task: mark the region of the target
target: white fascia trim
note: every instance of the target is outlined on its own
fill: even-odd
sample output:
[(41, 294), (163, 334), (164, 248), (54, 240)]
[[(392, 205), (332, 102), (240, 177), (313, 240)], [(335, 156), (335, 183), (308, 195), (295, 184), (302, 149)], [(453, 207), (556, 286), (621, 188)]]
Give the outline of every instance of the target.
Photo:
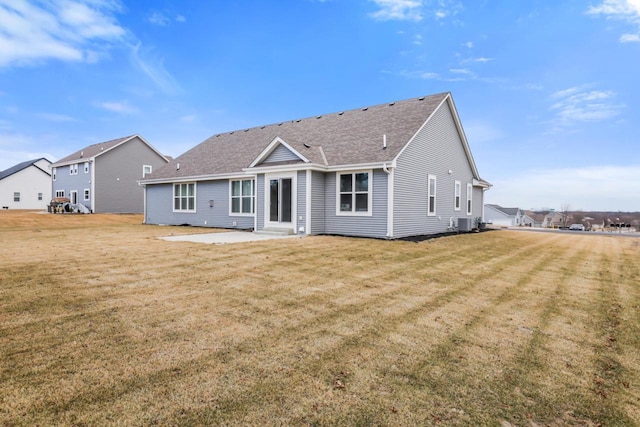
[(73, 160), (67, 161), (65, 162), (52, 164), (51, 168), (58, 168), (63, 167), (69, 165), (83, 163), (87, 162), (91, 163), (95, 163), (94, 158), (95, 160), (95, 156), (91, 157)]
[(97, 163), (93, 160), (90, 165), (91, 185), (91, 212), (94, 213), (96, 212), (96, 202), (95, 179), (96, 173), (96, 169)]
[(239, 172), (231, 174), (207, 175), (195, 176), (179, 177), (161, 178), (146, 180), (139, 180), (137, 181), (139, 185), (156, 184), (177, 183), (180, 182), (187, 182), (210, 181), (218, 180), (235, 179), (246, 178), (247, 173)]
[(303, 163), (301, 164), (278, 165), (274, 166), (265, 166), (251, 167), (242, 169), (246, 174), (270, 173), (293, 172), (311, 170), (323, 172), (327, 172), (327, 167), (325, 166), (312, 163)]
[(354, 164), (338, 165), (327, 167), (326, 170), (330, 172), (362, 170), (384, 169), (385, 167), (390, 168), (395, 168), (396, 164), (395, 159), (390, 162), (382, 162), (366, 163)]
[(477, 180), (476, 178), (473, 178), (472, 185), (475, 187), (479, 187), (484, 189), (488, 189), (492, 187), (493, 186), (489, 183), (484, 181)]
[(286, 147), (290, 151), (293, 153), (300, 159), (306, 163), (310, 163), (310, 161), (304, 156), (283, 140), (281, 137), (277, 136), (268, 145), (256, 158), (249, 166), (250, 168), (254, 167), (258, 164), (264, 160), (276, 149), (278, 145), (282, 145)]

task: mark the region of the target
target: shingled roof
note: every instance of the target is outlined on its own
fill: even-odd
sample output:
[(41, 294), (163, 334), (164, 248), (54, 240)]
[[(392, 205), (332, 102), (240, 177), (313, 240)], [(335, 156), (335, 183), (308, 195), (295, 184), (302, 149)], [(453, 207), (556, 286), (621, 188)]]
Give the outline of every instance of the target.
[(141, 140), (161, 156), (166, 158), (139, 135), (135, 134), (124, 137), (90, 145), (79, 150), (57, 161), (50, 166), (52, 167), (56, 167), (68, 164), (77, 163), (83, 161), (87, 161), (112, 149), (136, 137)]
[[(450, 93), (442, 93), (434, 95), (383, 104), (341, 112), (326, 114), (214, 135), (161, 168), (156, 169), (145, 182), (228, 175), (241, 173), (278, 137), (313, 164), (324, 166), (337, 166), (391, 162)], [(386, 135), (387, 148), (383, 148), (383, 135)]]
[(50, 163), (50, 161), (44, 157), (38, 159), (22, 162), (12, 167), (0, 172), (0, 180), (4, 179), (29, 167), (33, 165), (44, 173), (50, 176), (50, 173), (37, 166), (36, 163), (41, 160), (45, 160)]
[(502, 212), (507, 215), (512, 216), (516, 216), (520, 210), (519, 208), (507, 208), (494, 204), (487, 204), (486, 206), (492, 207), (494, 209)]

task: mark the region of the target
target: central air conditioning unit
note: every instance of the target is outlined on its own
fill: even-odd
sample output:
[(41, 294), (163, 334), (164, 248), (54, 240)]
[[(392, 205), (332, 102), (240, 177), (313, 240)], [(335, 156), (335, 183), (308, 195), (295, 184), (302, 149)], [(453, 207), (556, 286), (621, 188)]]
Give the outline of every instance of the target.
[(463, 232), (470, 232), (472, 229), (472, 218), (469, 218), (466, 217), (462, 218), (458, 218), (458, 231)]

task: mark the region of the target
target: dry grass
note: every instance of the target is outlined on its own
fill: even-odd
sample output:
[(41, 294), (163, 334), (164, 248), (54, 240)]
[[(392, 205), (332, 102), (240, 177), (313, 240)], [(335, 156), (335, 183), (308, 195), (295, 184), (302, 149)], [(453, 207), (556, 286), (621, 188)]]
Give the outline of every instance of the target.
[(202, 231), (179, 227), (141, 226), (141, 216), (96, 215), (62, 216), (0, 211), (0, 425), (150, 425), (540, 425), (640, 425), (640, 238), (499, 231), (442, 238), (417, 244), (333, 237), (315, 237), (218, 246), (160, 241), (156, 236)]

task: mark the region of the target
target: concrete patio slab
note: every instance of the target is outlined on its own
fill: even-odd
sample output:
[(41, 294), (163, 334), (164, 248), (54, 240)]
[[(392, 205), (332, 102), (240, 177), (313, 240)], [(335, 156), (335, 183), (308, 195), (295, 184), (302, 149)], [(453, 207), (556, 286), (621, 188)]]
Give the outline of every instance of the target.
[(168, 241), (175, 241), (199, 243), (212, 244), (219, 244), (242, 243), (276, 239), (297, 238), (301, 238), (305, 236), (301, 235), (288, 235), (284, 236), (280, 235), (264, 235), (251, 232), (235, 231), (230, 232), (212, 233), (161, 237), (159, 238)]

